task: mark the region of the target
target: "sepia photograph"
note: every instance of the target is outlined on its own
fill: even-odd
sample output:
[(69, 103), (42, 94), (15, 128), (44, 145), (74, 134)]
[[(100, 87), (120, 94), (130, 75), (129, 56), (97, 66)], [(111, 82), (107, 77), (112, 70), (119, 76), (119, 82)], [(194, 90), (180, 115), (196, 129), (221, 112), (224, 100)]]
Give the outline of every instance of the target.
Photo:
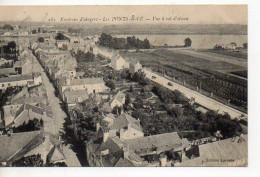
[(206, 167), (248, 167), (248, 5), (232, 5), (118, 5), (16, 6), (0, 5), (0, 167)]

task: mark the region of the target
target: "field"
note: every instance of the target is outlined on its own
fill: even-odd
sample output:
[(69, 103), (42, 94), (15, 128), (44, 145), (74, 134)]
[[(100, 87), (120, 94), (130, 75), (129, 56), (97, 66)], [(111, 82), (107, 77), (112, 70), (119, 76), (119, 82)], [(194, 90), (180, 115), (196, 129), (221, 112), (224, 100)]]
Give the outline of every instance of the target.
[(246, 59), (248, 59), (247, 52), (247, 50), (239, 51), (235, 51), (219, 50), (209, 50), (207, 51), (223, 55), (234, 57)]
[(121, 55), (126, 58), (130, 58), (135, 60), (139, 60), (143, 66), (148, 67), (157, 72), (163, 73), (165, 75), (175, 79), (175, 81), (188, 87), (192, 89), (199, 89), (203, 93), (207, 95), (213, 94), (216, 99), (221, 100), (225, 103), (230, 104), (241, 110), (246, 112), (247, 108), (247, 78), (243, 78), (238, 73), (243, 73), (247, 72), (247, 64), (244, 59), (240, 59), (225, 57), (221, 57), (218, 55), (208, 53), (177, 49), (171, 50), (161, 49), (163, 50), (157, 50), (153, 52), (145, 52), (133, 53), (121, 52)]

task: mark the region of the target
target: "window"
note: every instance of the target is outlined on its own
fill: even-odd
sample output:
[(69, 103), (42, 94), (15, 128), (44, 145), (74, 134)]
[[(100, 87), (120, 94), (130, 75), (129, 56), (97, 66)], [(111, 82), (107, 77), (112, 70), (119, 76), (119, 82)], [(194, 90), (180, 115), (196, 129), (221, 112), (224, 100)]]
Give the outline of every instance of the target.
[(2, 83), (2, 87), (5, 87), (4, 83), (3, 85)]
[(8, 82), (8, 86), (11, 86), (10, 82), (9, 84)]

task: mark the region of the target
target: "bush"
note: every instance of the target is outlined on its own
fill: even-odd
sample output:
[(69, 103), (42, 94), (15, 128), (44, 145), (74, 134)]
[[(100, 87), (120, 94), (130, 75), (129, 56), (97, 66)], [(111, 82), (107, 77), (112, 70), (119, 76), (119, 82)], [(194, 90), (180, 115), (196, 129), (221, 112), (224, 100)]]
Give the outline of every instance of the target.
[(111, 89), (112, 90), (116, 89), (115, 88), (115, 83), (111, 80), (109, 80), (105, 82), (105, 85)]
[(14, 161), (12, 164), (13, 167), (43, 167), (43, 161), (40, 154), (36, 154), (38, 155), (32, 155), (27, 157), (23, 157), (18, 160)]

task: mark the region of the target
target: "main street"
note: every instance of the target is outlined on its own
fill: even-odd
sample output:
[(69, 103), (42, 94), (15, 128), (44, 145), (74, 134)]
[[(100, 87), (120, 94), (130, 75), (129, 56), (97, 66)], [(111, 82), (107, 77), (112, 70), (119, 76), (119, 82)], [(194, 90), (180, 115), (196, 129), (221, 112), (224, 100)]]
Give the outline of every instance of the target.
[[(48, 133), (59, 136), (63, 133), (64, 133), (64, 124), (66, 117), (67, 119), (67, 114), (63, 111), (60, 99), (55, 95), (55, 89), (53, 85), (47, 76), (44, 70), (36, 58), (35, 57), (34, 67), (35, 67), (39, 68), (39, 72), (41, 72), (43, 83), (45, 87), (47, 93), (48, 101), (48, 108), (50, 108), (52, 113), (53, 122), (43, 122), (48, 124), (50, 125), (44, 125), (47, 127)], [(64, 155), (66, 158), (66, 162), (68, 166), (78, 167), (82, 166), (81, 165), (77, 157), (75, 152), (71, 149), (71, 145), (69, 144), (65, 146), (63, 146), (63, 151)]]

